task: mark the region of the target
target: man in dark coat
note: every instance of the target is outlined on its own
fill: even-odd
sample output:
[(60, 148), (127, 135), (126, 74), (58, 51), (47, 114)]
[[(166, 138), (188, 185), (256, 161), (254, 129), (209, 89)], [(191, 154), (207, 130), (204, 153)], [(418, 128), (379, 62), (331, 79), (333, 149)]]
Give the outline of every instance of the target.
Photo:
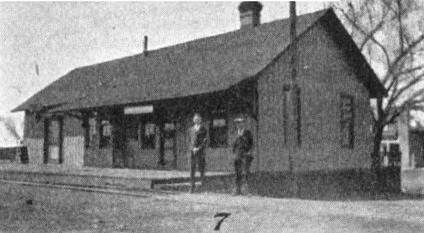
[(239, 196), (241, 193), (241, 189), (243, 177), (245, 178), (246, 185), (247, 187), (249, 172), (250, 174), (250, 167), (253, 157), (251, 152), (253, 145), (253, 138), (252, 134), (245, 126), (245, 120), (246, 120), (244, 116), (240, 116), (234, 120), (236, 124), (237, 130), (237, 136), (235, 141), (233, 145), (233, 152), (235, 155), (235, 159), (234, 163), (236, 179), (235, 177), (235, 184), (236, 186), (234, 194)]
[(196, 167), (197, 165), (200, 172), (201, 181), (204, 182), (205, 169), (206, 165), (205, 156), (205, 149), (207, 144), (208, 134), (207, 130), (202, 124), (202, 119), (200, 114), (195, 114), (193, 118), (194, 125), (190, 129), (190, 143), (189, 147), (190, 151), (190, 164), (191, 168), (190, 172), (191, 184), (190, 192), (193, 193), (195, 190), (195, 179)]

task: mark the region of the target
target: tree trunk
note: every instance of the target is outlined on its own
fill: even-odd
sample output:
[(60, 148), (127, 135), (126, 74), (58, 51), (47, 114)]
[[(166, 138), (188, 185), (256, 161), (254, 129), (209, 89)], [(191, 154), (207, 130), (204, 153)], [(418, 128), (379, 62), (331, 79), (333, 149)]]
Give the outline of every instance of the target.
[(383, 131), (383, 127), (380, 122), (377, 122), (376, 128), (375, 131), (373, 149), (371, 156), (372, 160), (371, 168), (376, 178), (376, 184), (375, 191), (382, 191), (383, 186), (384, 182), (384, 178), (382, 174), (381, 167), (380, 146), (381, 144)]
[(372, 155), (372, 166), (373, 171), (375, 171), (380, 168), (381, 163), (380, 158), (380, 146), (382, 139), (382, 131), (383, 131), (379, 126), (375, 133), (374, 137), (374, 141)]
[(384, 122), (385, 116), (383, 106), (383, 102), (382, 98), (377, 98), (377, 108), (378, 118), (375, 123), (374, 128), (374, 139), (373, 150), (371, 155), (372, 161), (371, 168), (375, 175), (376, 179), (376, 184), (374, 188), (375, 190), (373, 191), (382, 191), (382, 185), (384, 181), (384, 177), (382, 175), (381, 166), (380, 149), (382, 138), (384, 126)]

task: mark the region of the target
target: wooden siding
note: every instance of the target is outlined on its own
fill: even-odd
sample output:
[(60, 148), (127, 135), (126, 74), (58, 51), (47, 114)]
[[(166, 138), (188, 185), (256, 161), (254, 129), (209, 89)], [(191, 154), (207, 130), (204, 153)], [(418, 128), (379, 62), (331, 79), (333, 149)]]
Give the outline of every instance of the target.
[[(266, 171), (289, 171), (289, 153), (292, 153), (294, 160), (294, 167), (295, 171), (310, 170), (355, 168), (364, 168), (370, 165), (370, 148), (372, 141), (370, 129), (371, 121), (369, 98), (367, 90), (358, 80), (353, 70), (347, 63), (343, 50), (335, 44), (330, 35), (323, 26), (317, 25), (308, 32), (299, 42), (299, 47), (303, 48), (299, 54), (299, 66), (297, 79), (301, 90), (301, 126), (302, 144), (299, 150), (293, 152), (289, 146), (284, 146), (283, 107), (283, 88), (285, 84), (289, 84), (289, 56), (284, 55), (273, 64), (267, 68), (259, 78), (259, 114), (260, 122), (259, 131), (260, 139), (259, 143), (261, 160), (260, 169)], [(355, 99), (355, 140), (353, 149), (341, 148), (340, 141), (340, 93), (352, 95)], [(294, 135), (295, 127), (289, 127), (287, 134)], [(293, 122), (288, 122), (288, 125), (293, 125)]]

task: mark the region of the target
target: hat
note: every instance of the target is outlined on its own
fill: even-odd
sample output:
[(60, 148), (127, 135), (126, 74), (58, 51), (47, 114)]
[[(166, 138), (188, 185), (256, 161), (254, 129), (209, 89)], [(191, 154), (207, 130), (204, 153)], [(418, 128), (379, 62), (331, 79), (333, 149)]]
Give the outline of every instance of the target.
[(244, 115), (241, 115), (237, 116), (234, 120), (234, 122), (244, 122), (246, 119)]

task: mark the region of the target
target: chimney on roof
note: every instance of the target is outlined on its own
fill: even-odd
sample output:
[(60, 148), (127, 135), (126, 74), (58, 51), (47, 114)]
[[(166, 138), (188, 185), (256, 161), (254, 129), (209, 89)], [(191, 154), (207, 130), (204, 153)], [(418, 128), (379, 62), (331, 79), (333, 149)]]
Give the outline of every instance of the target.
[(146, 36), (144, 36), (143, 47), (144, 45), (143, 51), (144, 55), (147, 55), (148, 51), (148, 37)]
[(260, 23), (260, 13), (263, 7), (261, 3), (257, 1), (243, 1), (245, 2), (241, 2), (238, 8), (240, 15), (240, 20), (241, 28), (252, 27), (258, 26)]

